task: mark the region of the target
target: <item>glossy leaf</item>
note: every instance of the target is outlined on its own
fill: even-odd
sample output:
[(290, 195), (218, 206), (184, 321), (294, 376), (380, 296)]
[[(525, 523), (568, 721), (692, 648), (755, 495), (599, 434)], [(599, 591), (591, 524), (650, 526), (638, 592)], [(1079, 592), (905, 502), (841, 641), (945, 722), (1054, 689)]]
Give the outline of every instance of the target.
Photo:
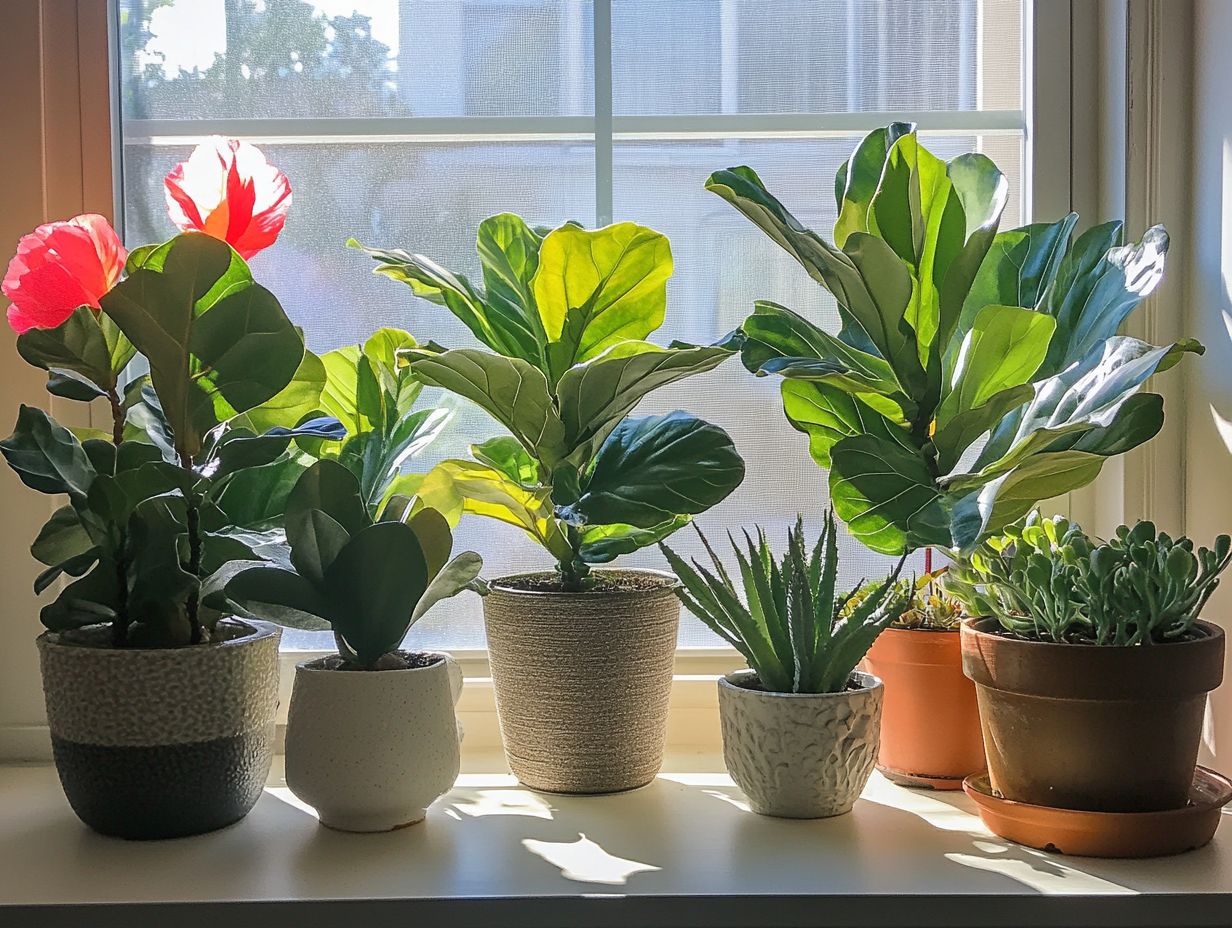
[(40, 492), (51, 494), (65, 493), (76, 503), (83, 501), (96, 474), (80, 442), (66, 429), (51, 419), (43, 409), (24, 405), (20, 406), (14, 434), (0, 442), (0, 451), (24, 484)]

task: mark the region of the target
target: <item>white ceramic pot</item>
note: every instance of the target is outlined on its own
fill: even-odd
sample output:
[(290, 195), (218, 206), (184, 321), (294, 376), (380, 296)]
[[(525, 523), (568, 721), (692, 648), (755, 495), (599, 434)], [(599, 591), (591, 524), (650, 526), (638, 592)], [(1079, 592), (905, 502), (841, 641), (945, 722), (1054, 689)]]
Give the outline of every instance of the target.
[(359, 671), (327, 669), (319, 659), (297, 665), (287, 724), (285, 753), (287, 785), (296, 796), (317, 810), (321, 823), (334, 829), (356, 832), (384, 832), (424, 820), (428, 806), (452, 787), (460, 771), (461, 726), (457, 723), (454, 707), (462, 691), (462, 670), (447, 654), (431, 653), (441, 659), (426, 667), (402, 670)]
[(878, 753), (883, 687), (881, 680), (864, 672), (851, 675), (858, 687), (833, 694), (771, 693), (755, 687), (755, 672), (746, 669), (719, 679), (719, 703), (725, 764), (733, 780), (745, 793), (754, 812), (789, 818), (822, 818), (849, 812), (871, 775)]

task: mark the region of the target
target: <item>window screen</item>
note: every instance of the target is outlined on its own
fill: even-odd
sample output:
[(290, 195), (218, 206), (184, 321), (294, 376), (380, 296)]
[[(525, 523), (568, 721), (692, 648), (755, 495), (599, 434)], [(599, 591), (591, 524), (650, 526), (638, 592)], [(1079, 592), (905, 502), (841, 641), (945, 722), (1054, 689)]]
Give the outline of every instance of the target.
[[(676, 257), (666, 324), (655, 338), (709, 342), (738, 325), (757, 298), (769, 298), (837, 328), (833, 301), (759, 231), (701, 185), (718, 168), (749, 163), (803, 221), (827, 235), (834, 220), (833, 172), (865, 131), (899, 118), (918, 121), (926, 144), (946, 157), (971, 149), (988, 153), (1008, 175), (1012, 193), (1001, 228), (1024, 222), (1023, 0), (289, 0), (120, 0), (118, 28), (124, 236), (130, 245), (170, 237), (160, 180), (204, 136), (219, 134), (253, 140), (290, 177), (295, 202), (280, 242), (253, 259), (254, 274), (275, 292), (316, 352), (360, 341), (378, 326), (393, 325), (453, 347), (474, 344), (469, 333), (444, 310), (416, 300), (407, 288), (371, 274), (371, 260), (342, 246), (347, 238), (424, 252), (450, 267), (475, 275), (474, 234), (479, 220), (499, 211), (515, 211), (534, 223), (638, 221), (668, 234)], [(638, 410), (646, 415), (682, 407), (726, 427), (749, 465), (745, 485), (699, 521), (713, 538), (756, 522), (781, 539), (798, 510), (817, 528), (827, 500), (826, 479), (780, 411), (777, 381), (751, 377), (733, 360), (718, 370), (653, 393)], [(548, 557), (511, 527), (467, 517), (455, 541), (484, 555), (487, 577), (548, 564)], [(482, 648), (481, 603), (468, 593), (440, 605), (411, 632), (416, 647)], [(424, 391), (457, 410), (451, 430), (410, 466), (421, 470), (500, 430), (474, 406)], [(843, 549), (843, 580), (882, 575), (891, 563), (848, 539)], [(684, 618), (681, 646), (712, 646), (719, 643), (698, 621)], [(290, 633), (291, 646), (328, 645), (325, 633)], [(656, 550), (624, 558), (627, 566), (664, 566)], [(699, 553), (694, 534), (686, 529), (672, 543), (686, 553)]]

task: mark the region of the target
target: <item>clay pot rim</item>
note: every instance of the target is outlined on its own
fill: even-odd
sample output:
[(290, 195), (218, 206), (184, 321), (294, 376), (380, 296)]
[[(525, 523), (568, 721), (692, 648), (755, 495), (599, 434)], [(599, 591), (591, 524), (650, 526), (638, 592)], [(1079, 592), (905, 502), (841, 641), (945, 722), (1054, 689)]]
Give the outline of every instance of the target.
[[(959, 629), (962, 633), (984, 639), (994, 639), (1007, 645), (1070, 651), (1135, 652), (1139, 646), (1098, 645), (1087, 643), (1055, 642), (1001, 635), (985, 629), (991, 624), (1000, 629), (999, 622), (994, 616), (967, 617), (962, 622)], [(1210, 640), (1224, 638), (1224, 631), (1220, 626), (1199, 618), (1192, 628), (1203, 633), (1200, 637), (1154, 643), (1150, 647), (1162, 646), (1177, 650), (1184, 646), (1197, 647), (1207, 645)]]
[[(248, 628), (248, 632), (220, 641), (210, 641), (176, 647), (152, 648), (97, 646), (78, 642), (61, 640), (62, 632), (47, 630), (36, 636), (36, 643), (40, 648), (63, 649), (95, 653), (99, 655), (125, 656), (140, 655), (150, 658), (169, 658), (174, 655), (197, 654), (207, 650), (222, 650), (245, 646), (271, 637), (280, 636), (282, 629), (275, 623), (251, 618), (227, 617), (221, 621)], [(98, 627), (109, 623), (97, 623)]]
[(816, 700), (850, 698), (876, 692), (884, 689), (884, 683), (880, 678), (864, 671), (854, 670), (851, 675), (858, 678), (862, 685), (857, 689), (848, 689), (835, 693), (783, 693), (745, 687), (733, 682), (735, 678), (745, 677), (757, 674), (752, 668), (743, 668), (723, 675), (718, 678), (718, 687), (753, 698)]
[(506, 596), (543, 600), (555, 598), (575, 601), (586, 598), (595, 601), (620, 598), (649, 599), (667, 596), (675, 597), (675, 590), (681, 587), (679, 579), (672, 572), (650, 568), (608, 568), (593, 568), (592, 573), (618, 573), (650, 576), (667, 581), (661, 586), (649, 589), (629, 590), (587, 590), (575, 592), (556, 590), (530, 590), (506, 586), (509, 581), (529, 577), (540, 577), (551, 574), (551, 570), (531, 570), (508, 574), (488, 582), (490, 591)]

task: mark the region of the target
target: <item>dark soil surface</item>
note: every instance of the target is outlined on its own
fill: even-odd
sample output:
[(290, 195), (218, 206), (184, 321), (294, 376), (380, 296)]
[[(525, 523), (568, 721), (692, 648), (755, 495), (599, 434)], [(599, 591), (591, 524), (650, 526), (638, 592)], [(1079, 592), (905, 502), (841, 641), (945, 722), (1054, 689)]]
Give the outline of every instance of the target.
[[(626, 570), (598, 570), (591, 573), (590, 578), (594, 581), (593, 586), (581, 593), (571, 593), (570, 595), (602, 594), (640, 592), (667, 589), (676, 585), (675, 578)], [(554, 572), (541, 572), (516, 575), (498, 580), (492, 583), (493, 588), (539, 593), (564, 593), (559, 576)]]
[[(397, 670), (420, 669), (432, 666), (443, 660), (439, 655), (399, 650), (385, 655), (378, 660), (373, 670)], [(369, 669), (347, 660), (338, 655), (333, 655), (310, 662), (309, 666), (313, 669), (349, 671), (363, 671)]]

